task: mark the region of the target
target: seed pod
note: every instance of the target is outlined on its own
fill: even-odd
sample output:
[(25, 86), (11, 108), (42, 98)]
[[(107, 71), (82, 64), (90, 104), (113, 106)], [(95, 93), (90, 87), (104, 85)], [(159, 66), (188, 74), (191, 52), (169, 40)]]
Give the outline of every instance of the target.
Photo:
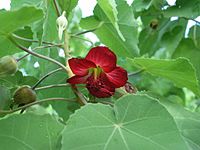
[(5, 56), (1, 58), (0, 59), (0, 77), (2, 76), (11, 75), (15, 73), (16, 73), (16, 72), (18, 68), (17, 62), (15, 58), (12, 56)]
[(24, 85), (26, 86), (23, 86), (17, 89), (14, 93), (13, 99), (14, 99), (15, 104), (20, 104), (18, 105), (25, 104), (26, 104), (36, 101), (36, 95), (35, 91), (31, 89), (31, 87)]

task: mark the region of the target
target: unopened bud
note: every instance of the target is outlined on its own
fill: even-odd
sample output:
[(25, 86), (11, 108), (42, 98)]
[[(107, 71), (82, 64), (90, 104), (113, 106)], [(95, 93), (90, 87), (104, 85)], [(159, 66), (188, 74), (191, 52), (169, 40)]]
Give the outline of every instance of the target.
[(14, 93), (13, 99), (14, 99), (15, 104), (20, 104), (18, 105), (25, 104), (26, 104), (36, 101), (36, 95), (35, 91), (31, 89), (31, 87), (24, 85), (26, 86), (23, 86), (17, 89)]
[(11, 75), (15, 73), (16, 73), (16, 72), (18, 68), (17, 62), (15, 58), (12, 56), (5, 56), (1, 58), (0, 59), (0, 77), (2, 76)]
[(137, 88), (132, 85), (131, 83), (127, 82), (124, 87), (127, 93), (136, 93), (137, 92)]
[(68, 24), (68, 22), (65, 16), (66, 12), (64, 11), (61, 16), (57, 18), (56, 22), (58, 27), (58, 35), (60, 41), (62, 38), (63, 31), (65, 30)]

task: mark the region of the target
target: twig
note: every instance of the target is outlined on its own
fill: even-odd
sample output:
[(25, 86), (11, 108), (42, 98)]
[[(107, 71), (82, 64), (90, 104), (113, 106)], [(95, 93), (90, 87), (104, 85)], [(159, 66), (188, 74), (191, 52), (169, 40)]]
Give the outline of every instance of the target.
[(179, 17), (187, 20), (191, 20), (195, 22), (200, 25), (200, 22), (194, 19), (185, 17)]
[(51, 75), (59, 71), (64, 70), (61, 68), (57, 68), (59, 69), (56, 69), (43, 76), (34, 86), (32, 86), (33, 91), (43, 80), (44, 80)]
[(35, 88), (35, 91), (37, 91), (51, 88), (58, 87), (66, 87), (71, 85), (67, 83), (65, 84), (58, 84), (45, 86), (41, 87)]
[(58, 6), (56, 0), (53, 0), (53, 1), (56, 11), (58, 17), (61, 15), (59, 11)]
[(39, 104), (46, 102), (53, 101), (63, 101), (72, 102), (76, 102), (74, 98), (74, 101), (73, 99), (61, 98), (46, 98), (48, 99), (39, 100), (25, 105), (17, 108), (16, 109), (8, 110), (0, 110), (0, 114), (7, 114), (15, 112), (20, 110), (25, 109), (29, 107), (34, 105)]
[(76, 85), (71, 85), (71, 87), (73, 91), (77, 97), (77, 101), (82, 105), (86, 105), (87, 103), (87, 101), (83, 94), (77, 89)]
[[(12, 34), (13, 37), (23, 41), (31, 42), (38, 43), (40, 42), (38, 40), (34, 40), (22, 37), (19, 36), (15, 34)], [(45, 41), (42, 41), (42, 44), (57, 45), (58, 45), (58, 44)], [(63, 46), (61, 45), (62, 46), (57, 46), (59, 47)]]
[(12, 43), (16, 45), (16, 47), (17, 47), (28, 53), (40, 58), (44, 59), (56, 64), (65, 70), (68, 71), (66, 67), (64, 65), (57, 61), (49, 57), (47, 57), (43, 55), (41, 55), (32, 51), (31, 51), (25, 47), (24, 47), (16, 42), (11, 36), (9, 37), (8, 38), (12, 41), (10, 42), (14, 42)]
[(93, 32), (101, 27), (104, 23), (103, 21), (101, 22), (100, 22), (98, 26), (96, 28), (84, 31), (77, 33), (76, 33), (71, 36), (76, 36), (84, 34), (89, 32)]
[(93, 42), (85, 38), (73, 35), (71, 35), (72, 38), (76, 38), (90, 43), (92, 47), (94, 45)]
[(128, 76), (133, 76), (141, 73), (146, 70), (144, 69), (142, 69), (135, 72), (129, 73), (128, 72)]
[[(51, 47), (55, 47), (59, 45), (63, 45), (62, 44), (59, 44), (55, 45), (51, 45), (41, 46), (33, 48), (32, 52), (33, 51), (34, 51), (38, 49), (48, 48)], [(23, 56), (20, 56), (22, 57), (15, 59), (18, 61), (20, 61), (31, 54), (28, 53)]]

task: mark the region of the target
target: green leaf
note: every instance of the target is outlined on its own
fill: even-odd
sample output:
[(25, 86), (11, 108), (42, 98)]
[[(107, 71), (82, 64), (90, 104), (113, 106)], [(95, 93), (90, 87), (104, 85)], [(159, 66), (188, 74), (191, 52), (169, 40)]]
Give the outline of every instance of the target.
[(30, 5), (34, 6), (33, 5), (37, 7), (40, 7), (41, 6), (41, 2), (42, 4), (44, 0), (40, 1), (42, 0), (33, 0), (29, 1), (25, 0), (12, 0), (11, 3), (10, 7), (11, 5), (11, 10), (15, 10), (25, 6), (32, 6)]
[(160, 43), (161, 48), (163, 48), (162, 51), (162, 53), (166, 53), (166, 56), (168, 56), (168, 58), (171, 57), (171, 56), (175, 50), (177, 46), (178, 46), (180, 41), (181, 41), (184, 36), (185, 28), (182, 26), (175, 26), (171, 31), (167, 32), (166, 31), (164, 35), (163, 35), (161, 40)]
[(181, 57), (185, 57), (188, 58), (195, 68), (197, 73), (197, 77), (200, 82), (200, 48), (195, 47), (195, 46), (192, 40), (190, 39), (183, 39), (180, 43), (178, 47), (176, 49), (172, 57), (175, 58)]
[(10, 105), (11, 102), (10, 91), (8, 90), (9, 89), (3, 86), (0, 86), (0, 96), (1, 94), (0, 99), (0, 109), (3, 110), (8, 109)]
[(132, 4), (132, 8), (133, 7), (135, 11), (141, 11), (145, 9), (149, 9), (151, 5), (152, 7), (152, 4), (155, 8), (160, 9), (161, 9), (163, 4), (164, 4), (165, 1), (163, 0), (134, 0)]
[(47, 2), (45, 8), (46, 6), (45, 13), (47, 15), (45, 15), (43, 27), (43, 31), (42, 40), (45, 41), (58, 41), (58, 36), (57, 27), (56, 20), (58, 16), (57, 16), (55, 8), (53, 2), (53, 0), (51, 0)]
[(3, 77), (0, 78), (0, 85), (5, 86), (10, 89), (15, 88), (19, 87), (17, 86), (27, 85), (31, 86), (35, 84), (38, 80), (35, 77), (31, 76), (23, 76), (21, 72), (18, 71), (15, 75)]
[[(0, 46), (1, 44), (0, 51), (0, 57), (7, 55), (11, 55), (21, 51), (21, 50), (14, 45), (8, 40), (7, 35), (10, 33), (15, 31), (18, 33), (19, 30), (17, 31), (16, 30), (23, 27), (28, 25), (42, 18), (43, 16), (42, 10), (38, 9), (37, 9), (34, 7), (23, 7), (23, 8), (13, 11), (0, 11), (0, 20), (5, 20), (0, 22)], [(27, 33), (27, 30), (27, 28), (25, 28), (26, 31), (23, 33), (24, 32), (19, 32), (21, 33), (18, 35), (24, 34), (23, 35)], [(24, 46), (28, 46), (27, 45), (28, 44), (22, 43), (25, 44)], [(30, 33), (30, 29), (28, 29), (29, 30), (28, 32)], [(30, 35), (26, 35), (25, 37), (29, 36)], [(22, 29), (20, 29), (21, 31), (22, 31)]]
[(25, 149), (35, 149), (39, 150), (46, 149), (51, 149), (55, 150), (58, 149), (58, 140), (60, 137), (59, 135), (63, 128), (63, 125), (60, 123), (53, 117), (49, 115), (38, 115), (27, 113), (28, 114), (23, 114), (19, 115), (15, 114), (0, 120), (0, 148), (9, 150), (16, 149), (20, 150)]
[(153, 75), (163, 77), (168, 79), (175, 83), (178, 87), (185, 87), (189, 89), (195, 93), (196, 95), (200, 96), (200, 89), (198, 83), (197, 76), (196, 78), (196, 73), (191, 63), (185, 58), (180, 58), (172, 60), (157, 59), (141, 58), (136, 58), (134, 59), (128, 59), (128, 61), (137, 67), (143, 69), (147, 72)]
[(67, 15), (68, 18), (69, 16), (72, 11), (76, 6), (78, 2), (78, 0), (58, 0), (58, 4), (59, 4), (62, 10), (62, 11), (66, 11)]
[(119, 28), (119, 26), (117, 22), (118, 22), (118, 18), (117, 16), (118, 12), (116, 8), (117, 6), (115, 0), (98, 0), (98, 4), (101, 8), (102, 10), (105, 14), (109, 20), (115, 28), (118, 34), (122, 40), (123, 41), (125, 41), (125, 39), (122, 34)]
[(63, 143), (62, 150), (68, 149), (69, 150), (75, 149), (84, 150), (112, 150), (117, 149), (126, 150), (132, 150), (136, 148), (138, 150), (175, 150), (179, 149), (183, 150), (187, 150), (187, 146), (181, 137), (175, 123), (173, 119), (166, 109), (157, 101), (147, 96), (141, 95), (129, 95), (121, 98), (117, 101), (113, 109), (112, 107), (100, 104), (89, 104), (79, 110), (68, 120), (67, 125), (63, 132), (63, 136), (62, 143)]
[(164, 11), (164, 16), (169, 18), (170, 17), (176, 16), (180, 17), (193, 18), (193, 19), (199, 16), (200, 5), (200, 1), (198, 0), (194, 0), (190, 1), (186, 0), (177, 0), (176, 3), (176, 5), (174, 6), (169, 7), (165, 10)]
[(124, 37), (126, 41), (123, 41), (119, 36), (116, 30), (111, 23), (106, 15), (103, 11), (99, 6), (96, 6), (95, 10), (94, 11), (94, 16), (91, 16), (87, 18), (82, 19), (80, 25), (81, 23), (81, 27), (87, 30), (96, 28), (98, 25), (103, 23), (104, 24), (93, 32), (97, 35), (101, 42), (109, 47), (115, 52), (119, 55), (123, 57), (126, 56), (138, 56), (139, 54), (139, 49), (137, 45), (138, 43), (138, 33), (136, 20), (134, 19), (134, 15), (131, 7), (124, 1), (122, 1), (118, 0), (119, 1), (116, 1), (117, 5), (118, 17), (118, 22), (119, 28)]
[(22, 7), (21, 9), (13, 11), (0, 11), (0, 20), (4, 20), (5, 21), (1, 21), (0, 26), (0, 34), (6, 34), (15, 31), (17, 29), (30, 24), (42, 18), (43, 17), (43, 13), (41, 9), (37, 9), (34, 7)]
[[(141, 17), (142, 23), (143, 21), (144, 29), (140, 32), (139, 39), (139, 46), (141, 55), (148, 54), (149, 56), (153, 56), (153, 55), (159, 58), (170, 58), (172, 53), (178, 45), (181, 39), (183, 38), (185, 30), (187, 23), (187, 21), (183, 19), (175, 20), (176, 21), (171, 21), (168, 19), (161, 17), (161, 12), (156, 10), (152, 8), (150, 8), (150, 9), (143, 12), (142, 11)], [(157, 23), (157, 27), (152, 29), (151, 24), (153, 23)]]
[(190, 37), (194, 42), (195, 46), (200, 49), (200, 26), (198, 25), (196, 25), (191, 28), (190, 29), (188, 37), (189, 35), (189, 39)]
[(190, 145), (191, 149), (192, 150), (200, 150), (200, 137), (199, 139), (200, 131), (200, 115), (194, 112), (191, 112), (187, 110), (180, 106), (173, 104), (168, 103), (166, 102), (162, 102), (165, 106), (169, 112), (173, 117), (179, 129), (185, 140)]
[[(62, 87), (57, 87), (40, 90), (36, 91), (38, 99), (43, 99), (55, 97), (72, 98), (72, 100), (75, 96), (70, 86), (64, 86)], [(66, 121), (73, 112), (78, 108), (79, 108), (79, 104), (73, 102), (59, 101), (53, 101), (43, 105), (44, 106), (49, 106), (47, 105), (51, 104), (53, 108), (58, 114), (61, 117)], [(65, 84), (66, 82), (67, 76), (66, 72), (62, 71), (60, 71), (50, 76), (43, 81), (38, 87), (41, 87), (50, 85), (61, 84)]]
[[(1, 44), (0, 51), (0, 57), (2, 57), (6, 55), (12, 55), (19, 52), (22, 52), (22, 50), (16, 47), (7, 37), (8, 36), (1, 35), (0, 33), (0, 46)], [(25, 26), (24, 28), (19, 29), (14, 32), (17, 35), (25, 38), (32, 39), (33, 37), (33, 33), (30, 27), (29, 26)], [(31, 44), (31, 42), (25, 42), (27, 41), (20, 40), (16, 38), (16, 41), (25, 47), (27, 47), (28, 48)]]
[[(33, 33), (30, 27), (26, 26), (25, 25), (24, 29), (20, 29), (14, 32), (16, 35), (21, 37), (29, 39), (33, 39)], [(31, 46), (32, 43), (28, 41), (24, 41), (16, 38), (16, 40), (20, 45), (24, 45), (22, 46), (29, 48), (27, 47)]]

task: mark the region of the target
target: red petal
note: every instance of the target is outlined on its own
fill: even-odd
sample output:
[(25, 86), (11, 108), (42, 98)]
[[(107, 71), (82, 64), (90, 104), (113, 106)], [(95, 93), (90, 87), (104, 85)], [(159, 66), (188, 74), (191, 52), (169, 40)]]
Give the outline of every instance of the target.
[(87, 80), (87, 84), (86, 86), (90, 93), (96, 97), (101, 98), (109, 97), (113, 95), (114, 95), (115, 89), (115, 88), (112, 83), (110, 83), (105, 74), (102, 74), (95, 80), (93, 75), (88, 78)]
[(68, 83), (73, 84), (85, 84), (87, 80), (88, 77), (86, 76), (74, 76), (68, 79), (67, 80)]
[(83, 76), (87, 74), (88, 74), (89, 67), (90, 68), (95, 68), (96, 66), (94, 63), (85, 59), (73, 58), (69, 60), (68, 60), (70, 68), (71, 68), (72, 72), (76, 75)]
[(108, 73), (106, 73), (107, 76), (110, 82), (114, 84), (115, 88), (117, 88), (121, 87), (125, 85), (128, 79), (127, 75), (127, 71), (120, 67), (116, 67), (114, 70)]
[(101, 67), (105, 72), (109, 72), (113, 70), (116, 66), (116, 60), (117, 60), (116, 56), (110, 49), (106, 47), (98, 46), (99, 47), (95, 47), (90, 50), (86, 57), (86, 59), (93, 62), (97, 65)]

